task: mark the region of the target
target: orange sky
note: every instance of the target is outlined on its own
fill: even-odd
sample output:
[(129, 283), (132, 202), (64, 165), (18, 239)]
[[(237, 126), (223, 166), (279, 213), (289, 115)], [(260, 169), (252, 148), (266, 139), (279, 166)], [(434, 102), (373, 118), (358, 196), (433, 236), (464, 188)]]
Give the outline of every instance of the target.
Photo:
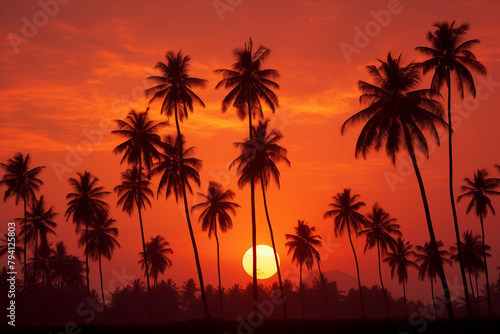
[[(462, 107), (455, 91), (453, 101), (463, 111), (455, 127), (455, 147), (456, 193), (465, 176), (471, 176), (475, 169), (485, 167), (498, 176), (492, 165), (500, 163), (498, 121), (500, 74), (500, 28), (496, 14), (500, 12), (500, 4), (493, 1), (370, 1), (370, 6), (363, 1), (231, 1), (234, 5), (219, 14), (213, 5), (230, 1), (131, 1), (109, 2), (60, 0), (61, 4), (47, 0), (52, 16), (45, 15), (39, 1), (1, 2), (0, 10), (0, 161), (4, 162), (16, 152), (31, 153), (34, 165), (47, 165), (41, 176), (45, 184), (41, 191), (59, 214), (56, 240), (64, 240), (73, 254), (83, 255), (83, 250), (77, 248), (73, 225), (64, 221), (65, 196), (70, 190), (66, 180), (78, 171), (90, 170), (101, 179), (101, 184), (109, 191), (119, 183), (121, 171), (125, 169), (111, 151), (121, 140), (108, 132), (107, 121), (124, 117), (131, 107), (143, 111), (147, 104), (141, 92), (150, 85), (143, 79), (152, 74), (154, 64), (163, 58), (167, 50), (182, 50), (192, 58), (191, 75), (209, 80), (208, 88), (196, 91), (206, 104), (206, 109), (198, 108), (181, 127), (190, 145), (195, 146), (197, 157), (203, 160), (201, 191), (205, 191), (209, 180), (217, 180), (237, 192), (235, 200), (242, 206), (234, 220), (234, 229), (221, 237), (223, 286), (251, 281), (240, 264), (243, 254), (251, 246), (249, 189), (237, 190), (235, 173), (226, 169), (238, 153), (232, 144), (247, 136), (247, 123), (239, 120), (233, 111), (220, 113), (220, 103), (226, 91), (213, 89), (220, 78), (212, 73), (214, 69), (230, 67), (233, 62), (231, 51), (252, 37), (255, 44), (263, 44), (273, 50), (266, 66), (280, 71), (280, 108), (276, 115), (265, 113), (282, 132), (292, 167), (281, 166), (281, 189), (270, 188), (268, 200), (285, 278), (297, 280), (297, 273), (286, 255), (284, 233), (292, 233), (298, 218), (313, 224), (328, 246), (321, 250), (324, 270), (340, 270), (354, 277), (355, 267), (347, 238), (334, 239), (331, 222), (321, 218), (334, 194), (349, 186), (369, 206), (377, 202), (400, 221), (405, 238), (416, 244), (423, 244), (428, 238), (421, 198), (413, 172), (406, 175), (407, 159), (403, 154), (395, 169), (383, 154), (371, 153), (366, 161), (354, 159), (354, 144), (361, 127), (354, 127), (342, 138), (339, 128), (343, 121), (359, 109), (357, 80), (369, 80), (365, 67), (386, 55), (388, 51), (402, 52), (406, 60), (422, 59), (412, 48), (426, 44), (425, 34), (436, 21), (454, 20), (471, 23), (470, 38), (480, 38), (481, 44), (473, 51), (489, 70), (489, 77), (476, 80), (478, 99)], [(162, 196), (144, 215), (146, 236), (164, 235), (174, 249), (173, 266), (164, 274), (181, 285), (182, 281), (197, 275), (182, 208), (172, 198), (167, 201)], [(437, 236), (449, 248), (454, 239), (447, 187), (447, 146), (431, 150), (431, 157), (421, 165)], [(113, 269), (142, 278), (137, 263), (140, 246), (137, 216), (128, 217), (115, 208), (116, 194), (108, 197), (120, 231), (119, 240), (123, 248), (116, 251), (111, 263), (105, 261), (105, 282), (111, 279)], [(216, 284), (216, 264), (215, 241), (202, 232), (195, 213), (193, 221), (207, 283)], [(375, 251), (362, 255), (364, 240), (360, 238), (355, 245), (360, 260), (361, 282), (366, 285), (378, 284)], [(490, 278), (496, 279), (500, 262), (500, 247), (494, 244), (500, 233), (499, 219), (488, 215), (486, 222), (487, 241), (492, 247)], [(347, 59), (340, 49), (341, 42), (355, 45), (356, 30), (372, 29), (370, 39)], [(10, 200), (1, 204), (0, 221), (5, 223), (22, 215), (22, 208)], [(270, 243), (259, 193), (257, 197), (258, 243)], [(465, 216), (465, 203), (458, 203), (460, 228), (480, 232), (478, 220), (473, 215)], [(417, 282), (415, 270), (410, 276), (409, 297), (427, 298), (428, 283)], [(375, 22), (374, 14), (389, 9), (394, 13), (382, 25)], [(390, 281), (388, 268), (384, 266), (384, 277), (393, 294), (401, 296), (400, 287)], [(459, 278), (457, 265), (446, 270), (451, 283)], [(151, 115), (160, 121), (159, 105), (153, 105)], [(94, 264), (91, 273), (92, 284), (97, 287), (98, 279)], [(68, 169), (58, 175), (53, 166), (67, 165)], [(400, 182), (389, 184), (386, 178), (401, 175)], [(494, 199), (493, 204), (499, 209), (500, 199)], [(175, 129), (169, 126), (164, 133), (172, 133)], [(27, 27), (34, 22), (36, 31)], [(89, 133), (95, 141), (89, 145)], [(198, 200), (190, 196), (190, 204)]]

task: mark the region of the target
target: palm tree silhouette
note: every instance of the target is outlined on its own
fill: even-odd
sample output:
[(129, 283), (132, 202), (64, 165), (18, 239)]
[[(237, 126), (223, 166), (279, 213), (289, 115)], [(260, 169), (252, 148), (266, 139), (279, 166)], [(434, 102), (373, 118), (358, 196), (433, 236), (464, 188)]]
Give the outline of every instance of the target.
[[(462, 254), (462, 258), (465, 269), (469, 275), (469, 281), (474, 302), (476, 314), (479, 316), (479, 311), (477, 306), (476, 295), (479, 297), (479, 292), (477, 280), (479, 272), (485, 271), (485, 263), (483, 260), (483, 245), (480, 235), (473, 235), (472, 231), (468, 230), (464, 231), (461, 243)], [(458, 263), (459, 260), (457, 246), (451, 246), (450, 250), (452, 254), (451, 259)], [(475, 296), (472, 280), (472, 274), (474, 274), (476, 285), (476, 294)], [(485, 250), (488, 251), (492, 248), (488, 245), (485, 245)], [(491, 256), (487, 251), (486, 253), (487, 258)]]
[[(74, 192), (67, 195), (66, 198), (68, 200), (68, 207), (65, 213), (66, 221), (68, 221), (71, 217), (75, 226), (75, 233), (80, 233), (82, 225), (84, 225), (85, 229), (84, 233), (88, 233), (88, 229), (89, 225), (95, 222), (98, 213), (108, 208), (108, 204), (101, 200), (110, 193), (106, 191), (105, 192), (103, 186), (96, 186), (99, 179), (86, 170), (84, 173), (78, 172), (78, 179), (74, 178), (70, 178), (68, 181)], [(89, 269), (87, 247), (85, 247), (87, 294), (90, 298)]]
[(397, 273), (399, 283), (403, 285), (403, 294), (406, 316), (409, 317), (408, 312), (407, 305), (405, 284), (408, 282), (408, 268), (411, 267), (418, 268), (417, 264), (409, 259), (410, 256), (414, 256), (415, 252), (412, 250), (412, 246), (410, 242), (406, 242), (399, 237), (398, 238), (395, 244), (390, 244), (391, 251), (387, 253), (387, 257), (382, 260), (388, 263), (391, 268), (391, 278), (393, 278), (395, 273)]
[(389, 317), (389, 310), (386, 290), (383, 284), (381, 269), (381, 254), (384, 255), (387, 251), (387, 247), (395, 243), (395, 239), (390, 235), (400, 236), (403, 234), (399, 231), (400, 225), (396, 223), (396, 218), (390, 218), (390, 216), (383, 208), (379, 207), (377, 203), (375, 203), (372, 208), (372, 212), (368, 213), (364, 222), (364, 229), (359, 232), (359, 235), (366, 235), (366, 242), (364, 250), (364, 254), (369, 249), (377, 247), (379, 277), (384, 296), (387, 317)]
[[(155, 67), (161, 72), (161, 76), (152, 76), (147, 78), (155, 81), (157, 85), (145, 90), (147, 96), (152, 96), (149, 103), (159, 100), (162, 100), (161, 114), (165, 113), (169, 117), (174, 116), (177, 130), (177, 138), (183, 138), (181, 132), (179, 122), (183, 122), (184, 118), (188, 119), (188, 111), (193, 112), (194, 102), (205, 108), (203, 101), (192, 91), (192, 88), (205, 87), (206, 80), (189, 76), (190, 56), (184, 56), (181, 50), (176, 54), (169, 50), (166, 54), (167, 63), (158, 62)], [(206, 318), (211, 318), (205, 295), (205, 291), (201, 266), (199, 259), (198, 251), (192, 226), (188, 206), (184, 173), (183, 168), (179, 168), (180, 193), (176, 195), (176, 199), (179, 194), (184, 200), (185, 213), (195, 258), (201, 290), (202, 299)], [(179, 140), (178, 153), (180, 165), (183, 165), (184, 147), (183, 149), (184, 140)]]
[[(12, 247), (9, 247), (9, 239), (11, 239), (11, 237), (9, 237), (7, 233), (4, 233), (4, 237), (0, 240), (0, 257), (1, 257), (7, 254), (11, 254), (12, 252)], [(14, 248), (14, 255), (15, 259), (19, 259), (21, 261), (22, 256), (24, 252), (24, 249), (18, 245), (22, 240), (22, 238), (17, 238)]]
[[(431, 87), (438, 92), (445, 83), (448, 90), (448, 118), (449, 188), (450, 197), (454, 221), (455, 235), (458, 248), (458, 256), (461, 256), (459, 227), (455, 204), (453, 184), (453, 161), (452, 138), (453, 133), (451, 111), (451, 81), (453, 76), (461, 98), (464, 99), (464, 88), (476, 98), (476, 89), (472, 75), (468, 69), (471, 69), (478, 73), (483, 75), (487, 73), (486, 68), (477, 60), (475, 55), (471, 52), (471, 48), (481, 42), (477, 39), (464, 41), (465, 34), (469, 31), (469, 24), (462, 24), (455, 28), (455, 20), (452, 23), (444, 22), (437, 23), (433, 25), (436, 29), (427, 33), (427, 39), (432, 47), (417, 47), (416, 50), (429, 57), (429, 58), (420, 65), (425, 75), (429, 71), (434, 70)], [(472, 312), (467, 289), (467, 282), (464, 267), (461, 260), (459, 262), (464, 289), (465, 301), (469, 317), (472, 316)]]
[(165, 240), (163, 236), (159, 235), (155, 237), (151, 237), (150, 241), (146, 243), (146, 252), (144, 255), (141, 251), (141, 260), (137, 263), (140, 263), (142, 269), (149, 268), (150, 274), (153, 278), (154, 286), (154, 290), (156, 291), (158, 280), (158, 276), (160, 273), (163, 274), (167, 268), (172, 266), (172, 262), (168, 256), (168, 254), (173, 254), (173, 250), (167, 246), (171, 245)]
[(324, 213), (324, 219), (334, 217), (334, 233), (336, 237), (342, 236), (345, 230), (347, 230), (350, 243), (353, 253), (355, 261), (361, 306), (362, 315), (363, 319), (365, 316), (364, 305), (359, 270), (359, 266), (354, 246), (353, 245), (351, 235), (351, 229), (356, 236), (357, 236), (366, 218), (360, 213), (358, 211), (361, 207), (365, 206), (365, 202), (358, 201), (359, 195), (357, 194), (351, 195), (351, 189), (346, 189), (331, 198), (335, 201), (329, 204), (332, 209)]
[(56, 235), (56, 233), (53, 229), (58, 225), (53, 220), (57, 215), (52, 206), (47, 210), (44, 196), (42, 195), (38, 201), (35, 197), (30, 205), (26, 218), (26, 222), (22, 228), (21, 233), (29, 242), (33, 240), (35, 244), (33, 252), (34, 256), (33, 279), (33, 283), (36, 284), (37, 280), (37, 258), (39, 241), (40, 239), (40, 244), (47, 243), (47, 235), (50, 234)]
[(184, 281), (181, 290), (180, 296), (181, 302), (185, 309), (191, 309), (195, 304), (197, 299), (196, 294), (200, 289), (198, 288), (194, 279), (189, 279), (186, 281)]
[[(19, 200), (23, 200), (24, 208), (24, 217), (23, 226), (26, 222), (27, 210), (27, 202), (37, 197), (34, 192), (38, 191), (43, 182), (37, 177), (45, 166), (36, 167), (29, 169), (31, 160), (30, 155), (22, 156), (24, 155), (18, 151), (6, 164), (1, 162), (1, 166), (5, 173), (0, 182), (0, 186), (4, 186), (8, 187), (4, 194), (4, 202), (11, 197), (15, 196), (15, 202), (17, 207)], [(24, 259), (23, 263), (26, 264), (26, 257), (27, 241), (24, 237)], [(27, 274), (25, 265), (24, 274), (24, 284), (26, 287)]]
[(424, 281), (426, 277), (429, 278), (431, 286), (431, 292), (432, 300), (434, 308), (435, 315), (437, 318), (437, 310), (435, 302), (434, 287), (434, 281), (436, 280), (438, 264), (439, 261), (444, 264), (446, 263), (451, 264), (451, 260), (448, 259), (449, 253), (445, 250), (441, 250), (443, 243), (440, 239), (437, 244), (439, 251), (439, 258), (435, 255), (433, 247), (427, 241), (423, 246), (417, 245), (416, 248), (417, 252), (415, 253), (416, 261), (419, 266), (418, 278), (423, 281)]
[(467, 177), (464, 180), (466, 185), (461, 187), (461, 189), (464, 193), (457, 197), (457, 201), (459, 201), (465, 197), (472, 198), (466, 210), (467, 215), (474, 207), (476, 215), (480, 218), (482, 236), (483, 250), (483, 259), (485, 268), (486, 284), (486, 289), (488, 301), (488, 315), (491, 316), (491, 302), (489, 280), (488, 270), (486, 256), (485, 237), (483, 221), (487, 214), (488, 208), (495, 216), (495, 211), (488, 196), (489, 195), (500, 195), (500, 192), (496, 190), (500, 185), (500, 179), (496, 178), (490, 178), (488, 172), (484, 169), (475, 171), (473, 181)]
[(73, 289), (84, 286), (85, 278), (84, 271), (85, 273), (84, 262), (81, 261), (75, 256), (67, 254), (67, 245), (62, 241), (56, 243), (56, 247), (50, 257), (48, 258), (50, 270), (50, 281), (54, 283), (57, 288), (69, 287)]
[(204, 209), (200, 215), (199, 220), (202, 224), (202, 231), (208, 231), (209, 239), (213, 233), (216, 239), (217, 249), (217, 263), (219, 286), (219, 294), (221, 314), (221, 318), (224, 319), (223, 304), (223, 297), (221, 281), (220, 266), (220, 254), (219, 241), (217, 231), (217, 225), (223, 233), (227, 232), (233, 225), (229, 212), (235, 215), (235, 208), (240, 207), (238, 204), (230, 201), (234, 198), (235, 194), (232, 190), (223, 191), (222, 185), (211, 180), (209, 183), (207, 194), (197, 193), (202, 197), (204, 201), (193, 206), (192, 205), (191, 211), (199, 209)]
[(286, 234), (285, 236), (288, 241), (285, 245), (289, 248), (287, 255), (293, 252), (292, 263), (295, 262), (300, 266), (300, 288), (302, 312), (302, 318), (305, 318), (302, 275), (302, 267), (304, 263), (309, 271), (311, 270), (314, 264), (314, 259), (317, 254), (315, 247), (321, 247), (321, 236), (312, 234), (316, 231), (315, 226), (309, 227), (307, 223), (302, 220), (298, 220), (298, 224), (294, 229), (296, 234)]
[[(253, 52), (253, 43), (251, 38), (245, 43), (244, 48), (237, 48), (233, 50), (233, 54), (236, 60), (231, 69), (218, 69), (213, 72), (222, 75), (223, 79), (216, 85), (216, 89), (223, 87), (231, 90), (222, 101), (222, 112), (226, 112), (229, 106), (233, 106), (236, 110), (238, 116), (242, 121), (248, 116), (250, 142), (252, 142), (253, 135), (252, 118), (258, 116), (263, 117), (263, 113), (261, 99), (274, 113), (279, 104), (278, 96), (272, 90), (279, 89), (279, 85), (272, 80), (279, 78), (279, 71), (272, 69), (263, 69), (264, 63), (271, 53), (270, 49), (260, 44), (255, 52)], [(254, 314), (258, 313), (257, 254), (255, 204), (255, 180), (250, 178), (251, 202), (252, 228), (253, 268), (253, 290)], [(286, 310), (283, 302), (285, 320), (287, 317)]]
[[(281, 294), (282, 298), (285, 299), (281, 274), (271, 221), (270, 220), (266, 196), (266, 190), (272, 178), (279, 187), (279, 181), (280, 173), (275, 163), (283, 161), (290, 167), (290, 163), (286, 157), (287, 150), (280, 146), (278, 143), (282, 138), (282, 134), (279, 130), (275, 129), (268, 130), (269, 119), (259, 121), (253, 128), (254, 135), (251, 141), (249, 137), (243, 142), (234, 143), (241, 151), (240, 156), (232, 162), (229, 168), (237, 164), (237, 174), (240, 175), (238, 182), (239, 187), (242, 188), (252, 180), (255, 182), (260, 181), (261, 185), (265, 212), (270, 234), (277, 270)], [(286, 303), (282, 303), (285, 317), (286, 319)]]
[(110, 261), (115, 248), (120, 246), (116, 239), (118, 235), (118, 229), (112, 225), (117, 221), (111, 217), (108, 210), (104, 209), (105, 210), (98, 211), (95, 219), (82, 234), (78, 244), (85, 247), (86, 252), (93, 261), (98, 261), (100, 275), (101, 295), (103, 303), (105, 318), (107, 320), (106, 306), (103, 286), (102, 269), (101, 259), (103, 256)]
[[(143, 170), (142, 166), (143, 162), (148, 172), (151, 169), (154, 159), (159, 159), (157, 148), (161, 141), (161, 139), (157, 132), (160, 128), (168, 124), (167, 122), (154, 122), (148, 117), (148, 109), (144, 112), (138, 112), (131, 110), (125, 120), (116, 120), (119, 129), (111, 132), (127, 139), (112, 151), (117, 154), (124, 152), (123, 157), (120, 164), (126, 161), (134, 167), (122, 174), (122, 184), (114, 188), (120, 198), (117, 205), (123, 204), (122, 210), (126, 212), (131, 216), (135, 207), (137, 207), (141, 232), (141, 236), (143, 255), (145, 252), (145, 241), (141, 210), (146, 208), (145, 203), (151, 206), (148, 196), (154, 195), (149, 188), (149, 181), (143, 181)], [(152, 321), (150, 289), (148, 264), (146, 261), (146, 278), (148, 297), (148, 306), (149, 322)]]
[[(347, 127), (363, 121), (367, 121), (362, 129), (356, 145), (356, 157), (360, 152), (364, 158), (370, 149), (380, 150), (385, 142), (385, 151), (395, 166), (396, 157), (402, 147), (408, 150), (416, 175), (423, 203), (431, 244), (437, 254), (437, 246), (425, 189), (418, 165), (415, 150), (415, 146), (427, 156), (429, 156), (427, 140), (422, 130), (428, 130), (439, 145), (439, 137), (437, 132), (436, 125), (447, 126), (442, 117), (444, 111), (441, 104), (435, 100), (440, 94), (434, 90), (430, 89), (413, 90), (420, 82), (420, 76), (417, 64), (412, 62), (404, 67), (401, 62), (401, 55), (396, 59), (389, 52), (386, 61), (379, 60), (381, 64), (378, 68), (374, 64), (367, 67), (369, 72), (373, 77), (377, 86), (360, 80), (358, 86), (363, 92), (359, 102), (368, 104), (368, 107), (360, 111), (345, 121), (341, 128), (341, 134), (345, 133)], [(454, 318), (448, 285), (442, 264), (437, 269), (443, 286), (448, 314), (450, 319)]]

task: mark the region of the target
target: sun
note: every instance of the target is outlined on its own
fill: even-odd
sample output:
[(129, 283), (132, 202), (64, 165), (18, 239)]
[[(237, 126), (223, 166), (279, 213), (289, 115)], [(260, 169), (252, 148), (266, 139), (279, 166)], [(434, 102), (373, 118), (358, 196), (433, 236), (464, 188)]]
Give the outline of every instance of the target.
[[(273, 248), (267, 245), (257, 245), (257, 279), (266, 279), (274, 275), (277, 271)], [(253, 248), (249, 248), (246, 252), (243, 257), (242, 261), (244, 270), (251, 276), (253, 277), (253, 265), (252, 260), (253, 252)], [(278, 256), (278, 264), (280, 263), (279, 254)]]

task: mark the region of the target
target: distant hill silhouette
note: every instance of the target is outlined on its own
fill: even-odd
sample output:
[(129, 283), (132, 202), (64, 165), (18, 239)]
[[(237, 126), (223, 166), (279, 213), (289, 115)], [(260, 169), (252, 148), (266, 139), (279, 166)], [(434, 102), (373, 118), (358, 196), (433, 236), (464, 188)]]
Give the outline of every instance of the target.
[[(339, 289), (347, 292), (350, 289), (356, 287), (357, 283), (356, 278), (338, 270), (330, 270), (323, 273), (325, 277), (326, 277), (328, 281), (336, 281)], [(311, 286), (315, 277), (318, 278), (320, 273), (317, 271), (309, 272), (304, 280), (304, 282)]]

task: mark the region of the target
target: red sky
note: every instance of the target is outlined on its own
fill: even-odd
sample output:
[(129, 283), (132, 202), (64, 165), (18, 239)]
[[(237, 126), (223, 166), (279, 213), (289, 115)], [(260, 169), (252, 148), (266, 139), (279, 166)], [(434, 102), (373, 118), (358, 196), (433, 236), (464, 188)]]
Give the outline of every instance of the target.
[[(120, 172), (126, 168), (111, 151), (120, 141), (103, 124), (126, 115), (130, 107), (143, 111), (148, 103), (141, 92), (151, 85), (143, 79), (152, 74), (155, 63), (164, 59), (165, 52), (182, 50), (192, 58), (191, 75), (209, 80), (207, 88), (196, 91), (206, 104), (206, 109), (198, 108), (181, 126), (189, 144), (196, 147), (196, 156), (203, 160), (201, 191), (205, 191), (209, 180), (215, 180), (236, 191), (235, 201), (242, 206), (234, 220), (234, 229), (221, 236), (223, 286), (251, 281), (240, 264), (243, 254), (251, 246), (250, 227), (249, 189), (238, 190), (236, 174), (226, 169), (238, 153), (232, 144), (247, 137), (247, 123), (239, 120), (233, 111), (221, 114), (220, 103), (226, 91), (213, 89), (220, 78), (211, 71), (229, 67), (233, 63), (232, 50), (241, 46), (251, 36), (256, 44), (263, 44), (273, 50), (266, 66), (280, 71), (280, 108), (276, 115), (265, 113), (283, 133), (291, 168), (281, 166), (281, 190), (271, 185), (268, 200), (285, 278), (297, 279), (295, 267), (286, 255), (284, 233), (292, 233), (298, 218), (313, 224), (328, 246), (321, 250), (324, 270), (339, 270), (354, 276), (355, 268), (347, 236), (335, 240), (331, 222), (322, 218), (333, 195), (349, 186), (367, 203), (367, 211), (375, 201), (398, 219), (405, 238), (417, 245), (429, 240), (422, 204), (414, 173), (406, 173), (408, 159), (403, 153), (395, 169), (384, 154), (371, 153), (366, 160), (354, 158), (354, 146), (360, 127), (354, 127), (342, 138), (339, 128), (343, 121), (359, 109), (357, 80), (370, 80), (365, 68), (391, 51), (402, 54), (406, 60), (423, 59), (412, 49), (426, 44), (425, 35), (435, 22), (445, 20), (471, 23), (469, 38), (480, 38), (481, 44), (473, 50), (489, 71), (488, 78), (475, 77), (479, 95), (475, 102), (467, 98), (465, 108), (453, 91), (454, 110), (462, 112), (455, 126), (455, 188), (457, 193), (464, 177), (471, 177), (474, 169), (485, 168), (498, 177), (492, 165), (500, 163), (497, 107), (500, 103), (500, 28), (496, 14), (500, 12), (500, 4), (493, 1), (370, 1), (370, 5), (360, 1), (233, 1), (232, 9), (218, 14), (213, 1), (131, 1), (109, 2), (60, 0), (68, 3), (50, 7), (53, 15), (47, 17), (38, 1), (1, 2), (0, 10), (0, 161), (5, 162), (17, 152), (31, 153), (33, 165), (46, 165), (41, 177), (45, 183), (41, 191), (59, 214), (56, 240), (64, 240), (73, 254), (82, 255), (72, 223), (65, 221), (66, 195), (70, 190), (66, 180), (78, 171), (89, 170), (99, 177), (103, 186), (110, 191), (120, 181)], [(183, 280), (196, 276), (194, 260), (182, 209), (173, 199), (161, 197), (144, 215), (146, 236), (164, 235), (174, 249), (173, 266), (164, 274), (181, 285)], [(447, 148), (432, 149), (430, 160), (420, 163), (437, 236), (448, 248), (454, 241), (453, 226), (447, 188)], [(119, 228), (122, 248), (116, 251), (111, 263), (105, 262), (105, 282), (111, 279), (113, 269), (142, 278), (137, 264), (140, 241), (137, 217), (124, 215), (115, 206), (117, 196), (113, 193), (108, 198)], [(193, 221), (207, 283), (216, 285), (216, 264), (215, 241), (202, 232), (195, 213)], [(360, 238), (354, 243), (359, 256), (362, 283), (370, 286), (378, 283), (375, 251), (363, 255), (364, 240)], [(486, 220), (486, 242), (492, 246), (490, 279), (496, 279), (500, 262), (500, 248), (495, 243), (500, 233), (498, 218), (489, 215)], [(458, 203), (460, 227), (480, 233), (479, 222), (475, 215), (465, 215), (466, 203)], [(0, 221), (5, 223), (22, 215), (22, 208), (10, 200), (1, 204)], [(341, 42), (355, 46), (357, 31), (367, 29), (371, 36), (347, 59), (340, 48)], [(426, 298), (428, 283), (419, 283), (413, 270), (408, 287), (410, 298)], [(258, 243), (270, 244), (261, 201), (258, 194)], [(391, 283), (388, 267), (384, 266), (384, 278), (394, 295), (401, 295), (398, 283)], [(393, 12), (382, 25), (375, 20), (376, 13), (389, 8)], [(451, 283), (459, 278), (457, 265), (445, 270)], [(150, 114), (160, 121), (159, 105), (153, 105)], [(95, 264), (91, 273), (92, 285), (98, 286)], [(68, 169), (58, 175), (53, 166), (67, 165)], [(387, 177), (402, 176), (391, 185)], [(94, 134), (94, 142), (89, 144), (88, 133)], [(163, 133), (172, 133), (175, 129), (169, 126)], [(497, 197), (492, 204), (498, 208), (500, 201)], [(36, 30), (26, 28), (34, 22)], [(190, 204), (198, 200), (190, 196)]]

